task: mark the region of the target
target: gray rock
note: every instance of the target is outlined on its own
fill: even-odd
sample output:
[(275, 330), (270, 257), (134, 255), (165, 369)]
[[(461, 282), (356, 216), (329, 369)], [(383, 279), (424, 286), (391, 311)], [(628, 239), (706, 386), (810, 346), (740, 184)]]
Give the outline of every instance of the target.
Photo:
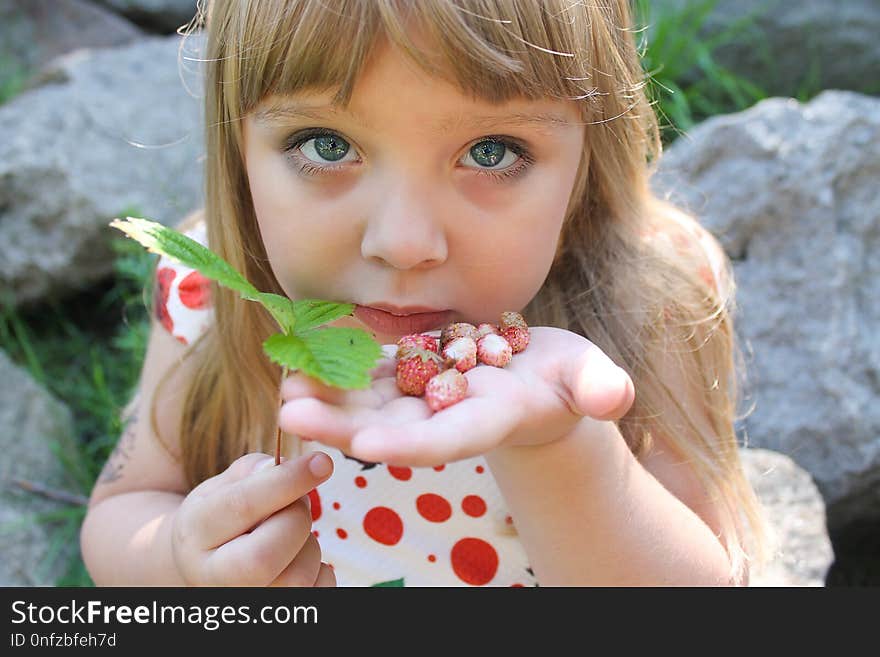
[(25, 491), (14, 483), (17, 478), (59, 489), (72, 489), (72, 484), (66, 477), (54, 450), (61, 454), (70, 449), (73, 440), (71, 415), (68, 409), (44, 390), (24, 371), (12, 363), (5, 353), (0, 351), (0, 452), (4, 455), (0, 462), (0, 586), (51, 586), (63, 573), (77, 545), (67, 545), (52, 559), (50, 544), (51, 529), (47, 523), (34, 521), (33, 516), (62, 508), (60, 504)]
[(83, 0), (0, 0), (0, 88), (5, 96), (26, 86), (30, 76), (52, 59), (66, 53), (85, 47), (107, 47), (125, 44), (142, 37), (142, 31), (122, 17)]
[[(825, 0), (719, 0), (706, 25), (706, 36), (713, 36), (745, 19), (753, 19), (751, 28), (738, 34), (733, 42), (719, 49), (716, 60), (741, 76), (759, 83), (774, 95), (795, 97), (804, 86), (817, 91), (821, 89), (844, 89), (876, 94), (880, 93), (880, 43), (876, 37), (880, 29), (880, 3), (875, 0), (847, 0), (842, 3)], [(651, 0), (651, 4), (660, 8), (680, 8), (684, 5), (694, 5), (698, 0)]]
[[(11, 290), (15, 304), (82, 288), (111, 272), (110, 236), (122, 235), (107, 226), (111, 219), (132, 208), (150, 218), (170, 225), (201, 204), (202, 165), (201, 90), (192, 61), (178, 61), (181, 36), (148, 38), (126, 47), (76, 52), (55, 61), (50, 70), (55, 82), (27, 92), (0, 107), (0, 253), (0, 287)], [(186, 48), (198, 42), (190, 38)]]
[(749, 382), (746, 387), (752, 411), (744, 421), (750, 444), (787, 454), (811, 474), (825, 498), (831, 533), (855, 519), (880, 518), (880, 268), (880, 100), (849, 92), (825, 92), (807, 105), (786, 99), (769, 99), (742, 113), (710, 119), (674, 144), (663, 157), (654, 187), (697, 215), (733, 259), (738, 288), (738, 333), (747, 358)]
[(787, 456), (769, 450), (748, 448), (740, 451), (746, 475), (764, 508), (767, 520), (775, 536), (774, 556), (762, 570), (751, 573), (750, 585), (758, 587), (771, 586), (802, 586), (806, 587), (825, 586), (825, 579), (834, 557), (832, 545), (827, 532), (824, 502), (810, 475)]
[(172, 33), (180, 27), (189, 23), (196, 13), (197, 0), (96, 0), (101, 4), (125, 16), (137, 24), (147, 29), (164, 33)]

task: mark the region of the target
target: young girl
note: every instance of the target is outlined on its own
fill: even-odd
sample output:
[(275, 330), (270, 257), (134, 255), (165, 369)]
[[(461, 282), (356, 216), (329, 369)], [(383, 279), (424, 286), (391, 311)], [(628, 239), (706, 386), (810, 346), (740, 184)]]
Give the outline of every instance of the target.
[[(163, 258), (158, 264), (156, 316), (137, 395), (126, 410), (126, 429), (94, 490), (82, 533), (83, 556), (95, 583), (177, 585), (744, 585), (763, 548), (760, 509), (741, 469), (734, 426), (737, 392), (731, 267), (715, 240), (692, 219), (650, 195), (649, 164), (659, 153), (658, 130), (645, 90), (626, 0), (592, 3), (481, 0), (217, 1), (208, 6), (206, 72), (206, 207), (181, 225), (267, 292), (358, 304), (357, 312), (333, 325), (363, 327), (387, 348), (369, 390), (336, 390), (296, 372), (288, 377), (262, 353), (262, 341), (279, 329), (263, 309)], [(405, 334), (435, 331), (453, 322), (496, 323), (506, 310), (521, 311), (531, 328), (531, 342), (505, 369), (481, 365), (467, 372), (467, 399), (433, 414), (424, 399), (400, 394), (394, 380), (394, 344)], [(288, 457), (277, 467), (270, 456), (280, 425)]]

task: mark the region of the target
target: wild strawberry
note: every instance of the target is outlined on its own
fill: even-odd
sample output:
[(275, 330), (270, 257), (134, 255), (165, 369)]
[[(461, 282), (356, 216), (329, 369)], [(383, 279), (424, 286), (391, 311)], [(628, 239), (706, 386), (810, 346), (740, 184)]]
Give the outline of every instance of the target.
[(503, 336), (493, 333), (489, 333), (481, 338), (477, 343), (477, 357), (480, 363), (502, 368), (506, 366), (510, 361), (512, 357), (512, 348), (510, 344)]
[(512, 349), (512, 353), (518, 353), (524, 350), (529, 343), (530, 338), (530, 334), (528, 330), (518, 326), (509, 326), (501, 330), (501, 336), (506, 339)]
[(412, 349), (423, 349), (439, 353), (437, 338), (427, 334), (412, 334), (401, 337), (397, 343), (397, 360), (408, 357)]
[(428, 349), (413, 348), (408, 357), (398, 360), (396, 367), (396, 381), (398, 387), (405, 395), (422, 396), (429, 380), (440, 372), (441, 357)]
[(464, 322), (460, 322), (451, 324), (442, 329), (440, 337), (440, 346), (441, 350), (448, 344), (457, 338), (462, 337), (468, 337), (476, 342), (477, 338), (477, 328), (472, 324)]
[(505, 328), (512, 326), (517, 326), (528, 330), (528, 326), (521, 314), (513, 311), (506, 311), (501, 313), (501, 320), (499, 326), (502, 331)]
[(477, 328), (477, 336), (476, 341), (488, 334), (493, 334), (500, 335), (500, 331), (497, 325), (486, 323), (480, 323)]
[(468, 386), (467, 378), (455, 368), (451, 368), (433, 377), (428, 381), (425, 392), (425, 399), (432, 411), (438, 411), (457, 403), (465, 397)]
[(441, 355), (446, 359), (452, 359), (453, 365), (458, 371), (463, 373), (476, 366), (477, 362), (477, 351), (476, 342), (470, 337), (458, 337), (449, 342), (442, 350)]

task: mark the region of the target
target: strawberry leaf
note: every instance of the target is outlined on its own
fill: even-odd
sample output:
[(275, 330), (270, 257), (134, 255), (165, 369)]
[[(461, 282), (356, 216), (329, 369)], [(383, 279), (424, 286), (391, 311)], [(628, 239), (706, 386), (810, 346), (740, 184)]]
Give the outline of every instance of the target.
[(362, 389), (370, 387), (371, 379), (369, 373), (382, 355), (381, 347), (365, 330), (346, 328), (317, 328), (342, 317), (352, 314), (355, 305), (314, 299), (307, 299), (294, 302), (284, 296), (259, 291), (242, 275), (221, 258), (200, 243), (162, 224), (144, 219), (129, 217), (124, 220), (116, 219), (109, 224), (139, 242), (151, 252), (166, 256), (196, 270), (221, 285), (238, 292), (244, 299), (258, 302), (268, 310), (282, 329), (282, 333), (270, 336), (263, 344), (264, 351), (271, 360), (291, 370), (299, 370), (329, 385), (346, 389)]
[(339, 318), (353, 314), (355, 305), (351, 304), (344, 304), (313, 299), (305, 299), (293, 302), (293, 307), (297, 320), (296, 333), (301, 334), (318, 326), (329, 323)]
[(124, 220), (114, 219), (109, 225), (118, 229), (147, 248), (151, 252), (166, 256), (200, 272), (207, 277), (216, 281), (223, 286), (239, 292), (244, 299), (256, 300), (258, 291), (246, 278), (221, 258), (200, 243), (182, 234), (159, 223), (140, 218), (128, 217)]
[(365, 389), (370, 387), (371, 381), (370, 372), (382, 355), (381, 347), (364, 330), (347, 328), (325, 328), (292, 335), (275, 334), (269, 337), (263, 344), (264, 351), (272, 361), (291, 370), (298, 370), (321, 381), (327, 385), (347, 389)]

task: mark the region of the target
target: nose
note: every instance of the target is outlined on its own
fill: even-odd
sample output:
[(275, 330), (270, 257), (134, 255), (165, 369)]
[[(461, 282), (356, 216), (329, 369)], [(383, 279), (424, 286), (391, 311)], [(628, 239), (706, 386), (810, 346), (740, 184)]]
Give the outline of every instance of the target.
[(376, 205), (367, 218), (361, 249), (363, 258), (379, 261), (387, 266), (402, 270), (437, 266), (446, 260), (448, 251), (441, 206), (437, 199), (435, 186), (432, 195), (431, 184), (418, 180), (410, 173), (393, 175), (394, 181), (380, 188)]

